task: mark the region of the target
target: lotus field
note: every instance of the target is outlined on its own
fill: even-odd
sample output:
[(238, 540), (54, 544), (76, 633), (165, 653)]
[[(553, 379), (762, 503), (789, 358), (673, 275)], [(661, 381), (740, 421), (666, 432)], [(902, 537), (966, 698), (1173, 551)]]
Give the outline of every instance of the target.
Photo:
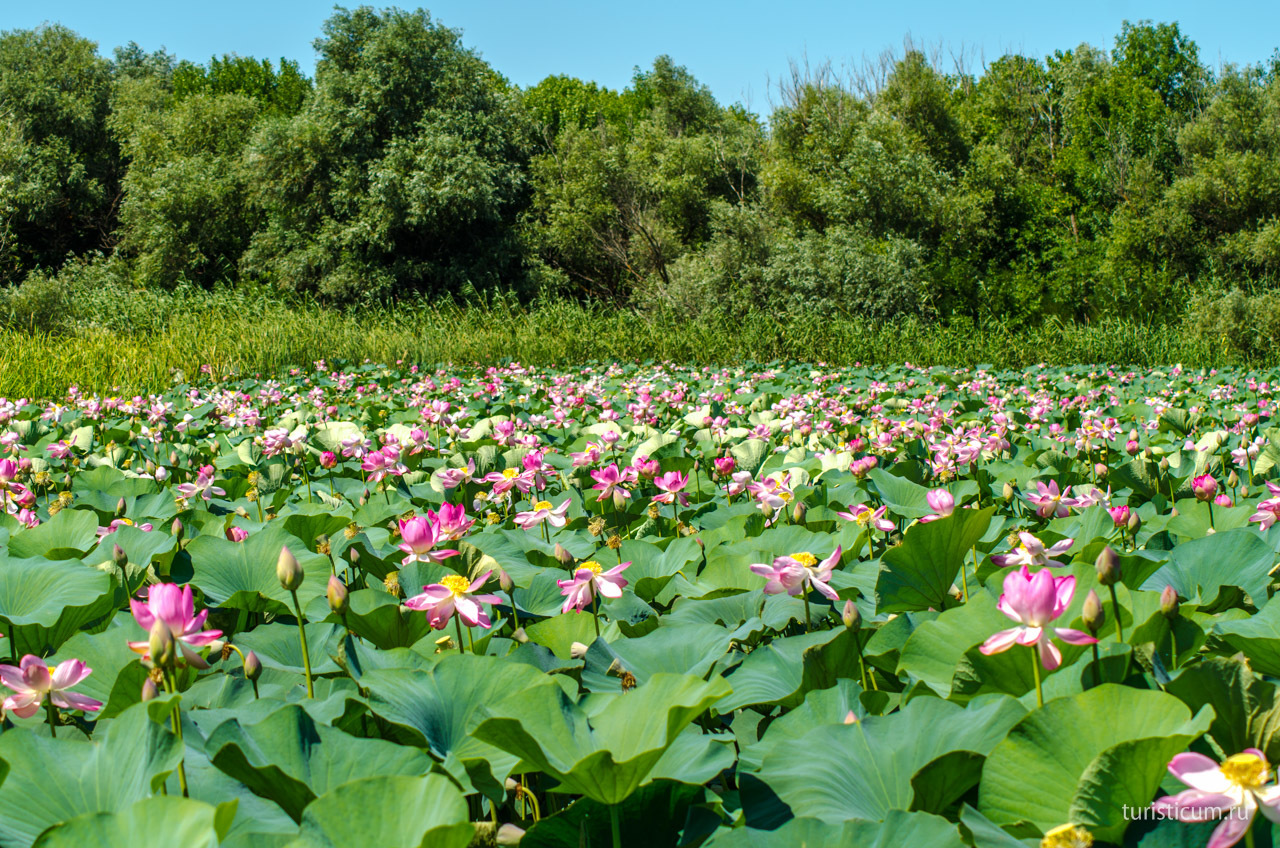
[(640, 846), (937, 846), (1269, 845), (1280, 813), (1280, 600), (1270, 601), (1280, 542), (1280, 431), (1273, 416), (1275, 372), (1032, 368), (1023, 372), (914, 368), (701, 369), (654, 365), (589, 369), (341, 367), (321, 362), (281, 379), (204, 379), (152, 397), (86, 396), (0, 401), (0, 694), (0, 846)]

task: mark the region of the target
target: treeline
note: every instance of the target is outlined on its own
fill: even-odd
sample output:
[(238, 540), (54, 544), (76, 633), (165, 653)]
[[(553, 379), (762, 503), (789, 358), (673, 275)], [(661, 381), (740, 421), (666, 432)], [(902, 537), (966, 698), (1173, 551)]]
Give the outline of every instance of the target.
[(799, 69), (774, 92), (768, 116), (718, 103), (707, 88), (665, 56), (619, 92), (562, 75), (520, 90), (426, 11), (337, 10), (323, 27), (314, 80), (293, 64), (226, 55), (201, 65), (129, 45), (104, 58), (93, 43), (58, 25), (0, 34), (0, 283), (50, 287), (109, 282), (162, 290), (178, 287), (267, 286), (333, 303), (503, 293), (524, 298), (552, 294), (723, 319), (757, 310), (880, 319), (1172, 318), (1184, 314), (1189, 300), (1239, 289), (1234, 304), (1259, 302), (1280, 275), (1280, 60), (1212, 70), (1176, 24), (1126, 23), (1111, 50), (1083, 45), (1042, 58), (1007, 54), (973, 73), (912, 48), (855, 74)]

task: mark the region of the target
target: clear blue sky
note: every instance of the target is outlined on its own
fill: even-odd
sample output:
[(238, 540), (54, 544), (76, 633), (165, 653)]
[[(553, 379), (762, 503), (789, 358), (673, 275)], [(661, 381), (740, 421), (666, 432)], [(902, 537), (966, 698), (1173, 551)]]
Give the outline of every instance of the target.
[[(656, 55), (667, 53), (710, 87), (722, 102), (742, 101), (758, 111), (767, 111), (769, 83), (787, 71), (788, 59), (830, 60), (848, 65), (900, 44), (908, 33), (918, 42), (966, 48), (990, 59), (1012, 50), (1039, 56), (1085, 42), (1110, 49), (1123, 20), (1178, 21), (1209, 64), (1265, 60), (1280, 43), (1280, 1), (1211, 2), (1207, 0), (1070, 0), (1060, 3), (1014, 0), (983, 2), (917, 2), (888, 0), (841, 2), (739, 0), (735, 2), (651, 0), (639, 3), (579, 0), (441, 0), (426, 6), (437, 20), (463, 31), (464, 41), (515, 83), (526, 87), (553, 73), (567, 73), (617, 88), (627, 85), (634, 66), (649, 66)], [(46, 21), (61, 23), (98, 42), (103, 55), (132, 39), (149, 50), (163, 46), (180, 58), (203, 61), (224, 51), (259, 57), (297, 59), (309, 73), (315, 64), (312, 44), (334, 4), (317, 0), (116, 0), (3, 0), (0, 4), (0, 29), (28, 28)]]

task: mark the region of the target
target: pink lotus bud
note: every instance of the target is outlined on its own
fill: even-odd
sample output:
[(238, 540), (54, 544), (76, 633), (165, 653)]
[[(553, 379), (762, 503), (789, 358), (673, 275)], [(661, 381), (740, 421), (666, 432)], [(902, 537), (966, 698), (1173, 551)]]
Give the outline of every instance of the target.
[(335, 575), (331, 575), (328, 582), (326, 595), (331, 610), (341, 616), (346, 613), (349, 605), (349, 595), (346, 585)]
[(1224, 492), (1218, 495), (1214, 499), (1214, 503), (1221, 507), (1227, 508), (1232, 507), (1234, 502), (1228, 494)]
[(1161, 593), (1160, 600), (1160, 612), (1168, 618), (1175, 618), (1178, 614), (1179, 608), (1178, 595), (1171, 585), (1166, 585)]
[(304, 576), (304, 572), (300, 565), (287, 546), (283, 546), (278, 557), (276, 570), (278, 579), (282, 587), (288, 591), (294, 591), (301, 586)]
[(253, 651), (248, 651), (244, 656), (243, 670), (246, 680), (255, 681), (261, 676), (262, 670), (262, 665), (260, 660)]
[(331, 451), (326, 451), (321, 453), (319, 460), (320, 466), (325, 469), (331, 469), (336, 466), (337, 462), (335, 454)]
[(233, 542), (242, 542), (246, 540), (249, 534), (245, 528), (233, 525), (225, 530), (225, 535), (227, 539)]
[(1109, 509), (1108, 512), (1113, 520), (1114, 526), (1118, 528), (1127, 527), (1130, 518), (1131, 512), (1128, 506), (1117, 506)]
[(1134, 456), (1140, 452), (1140, 445), (1136, 440), (1131, 439), (1126, 442), (1125, 449), (1126, 453), (1130, 456)]
[(152, 700), (159, 696), (159, 691), (155, 682), (148, 676), (144, 681), (141, 690), (141, 699), (143, 702)]
[(1207, 473), (1193, 478), (1193, 491), (1197, 499), (1203, 502), (1212, 501), (1217, 492), (1218, 484), (1215, 478)]
[(715, 472), (718, 477), (725, 478), (730, 477), (736, 468), (736, 459), (731, 456), (713, 458), (713, 465)]

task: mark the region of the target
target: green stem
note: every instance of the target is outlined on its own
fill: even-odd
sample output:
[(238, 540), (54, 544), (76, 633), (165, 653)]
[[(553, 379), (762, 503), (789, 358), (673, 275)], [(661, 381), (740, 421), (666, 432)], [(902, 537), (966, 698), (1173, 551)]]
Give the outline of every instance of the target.
[(1117, 641), (1123, 643), (1125, 642), (1120, 608), (1118, 603), (1117, 594), (1113, 583), (1109, 587), (1117, 629)]
[(868, 691), (868, 686), (867, 676), (863, 654), (862, 643), (860, 633), (855, 632), (854, 636), (858, 654), (861, 684), (863, 691)]
[(1206, 502), (1208, 510), (1210, 529), (1215, 529), (1214, 524), (1213, 512), (1212, 505), (1213, 507), (1212, 499)]
[(460, 615), (457, 615), (455, 610), (455, 622), (459, 653), (464, 653), (462, 630), (462, 624)]
[(622, 843), (621, 839), (620, 818), (618, 806), (616, 804), (610, 806), (610, 819), (613, 848), (621, 848)]
[[(179, 743), (179, 747), (183, 755), (178, 764), (177, 769), (180, 787), (184, 798), (189, 797), (189, 793), (185, 768), (185, 745), (183, 741), (183, 735), (180, 716), (180, 703), (175, 700), (173, 711), (170, 716), (172, 728)], [(176, 674), (168, 672), (162, 672), (165, 688), (171, 694), (176, 693)]]
[(304, 457), (299, 457), (299, 464), (306, 483), (308, 494), (308, 503), (312, 503), (312, 497), (313, 498), (310, 478)]
[(51, 738), (56, 738), (57, 712), (57, 708), (53, 703), (51, 697), (46, 701), (46, 705), (50, 730)]
[(1170, 668), (1172, 670), (1177, 668), (1178, 658), (1178, 653), (1176, 640), (1176, 636), (1174, 630), (1174, 623), (1170, 621), (1171, 662)]
[(1246, 848), (1255, 848), (1255, 843), (1252, 828), (1252, 823), (1251, 821), (1249, 827), (1245, 833), (1245, 842)]
[(1096, 641), (1091, 645), (1094, 664), (1094, 686), (1099, 685), (1101, 672), (1100, 665), (1100, 656)]
[(544, 540), (548, 544), (550, 544), (548, 526), (545, 520), (541, 522), (541, 524)]
[[(968, 604), (969, 598), (967, 579), (967, 569), (966, 565), (962, 560), (961, 567), (963, 601)], [(975, 574), (977, 567), (976, 544), (973, 547), (973, 554), (975, 565)]]
[(598, 595), (593, 592), (592, 600), (593, 606), (593, 620), (595, 629), (595, 633), (597, 640), (600, 636), (599, 615), (599, 602)]
[(1032, 661), (1035, 686), (1038, 707), (1043, 707), (1044, 703), (1042, 689), (1040, 664), (1037, 647), (1033, 645), (1028, 647)]
[(805, 625), (806, 633), (811, 632), (810, 611), (810, 605), (807, 588), (802, 588), (802, 596), (804, 601), (805, 619)]
[(312, 675), (305, 626), (298, 599), (295, 590), (290, 590), (295, 610), (299, 630), (305, 677), (308, 698), (314, 698)]

